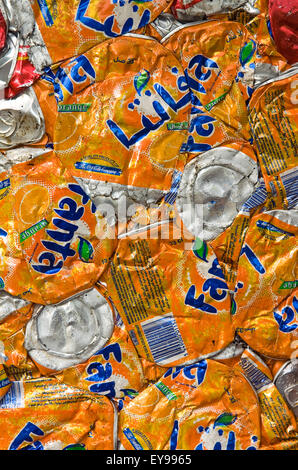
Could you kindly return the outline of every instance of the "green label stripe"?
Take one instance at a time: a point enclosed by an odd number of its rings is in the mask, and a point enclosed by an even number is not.
[[[177,122],[173,123],[168,123],[167,125],[167,129],[170,130],[187,130],[188,128],[188,122]]]
[[[91,103],[82,104],[78,103],[74,103],[76,104],[62,104],[58,105],[58,112],[87,112],[91,105]]]
[[[177,396],[161,381],[154,385],[167,397],[168,400],[176,400],[177,398]]]
[[[22,243],[29,238],[34,235],[40,230],[45,227],[50,223],[46,222],[48,221],[44,219],[34,225],[28,229],[20,233],[20,243]]]
[[[224,94],[210,102],[205,106],[204,106],[207,111],[211,110],[215,105],[224,99],[227,94],[228,93],[224,93]]]
[[[282,285],[281,285],[279,289],[292,289],[298,287],[298,280],[293,280],[295,281],[284,281]]]

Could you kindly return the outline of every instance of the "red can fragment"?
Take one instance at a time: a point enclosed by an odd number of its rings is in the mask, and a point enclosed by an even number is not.
[[[277,49],[287,60],[291,65],[298,61],[298,0],[269,0],[269,14],[272,32]]]

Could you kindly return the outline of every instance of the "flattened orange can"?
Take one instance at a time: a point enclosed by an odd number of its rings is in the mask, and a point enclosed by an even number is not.
[[[0,402],[0,417],[3,428],[0,439],[0,450],[113,450],[116,445],[116,412],[112,403],[105,397],[99,396],[60,384],[55,379],[37,379],[29,381],[17,381],[13,383],[9,391]]]
[[[55,71],[50,71],[42,78],[52,81],[58,104],[58,114],[54,131],[54,149],[65,167],[69,169],[73,176],[116,184],[149,188],[153,190],[169,191],[174,170],[183,170],[186,157],[180,150],[187,137],[188,123],[190,111],[190,92],[181,66],[177,59],[170,51],[153,39],[145,36],[127,35],[122,37],[107,41],[91,49],[85,53],[65,63]]]
[[[132,401],[125,406],[119,416],[119,439],[126,450],[247,450],[258,449],[260,442],[259,407],[256,395],[249,383],[241,373],[227,366],[209,359],[186,366],[171,368],[156,383],[149,386]]]
[[[190,153],[200,153],[223,144],[235,141],[249,141],[250,137],[246,103],[249,99],[253,90],[254,76],[254,64],[257,46],[255,41],[250,35],[245,26],[237,22],[212,20],[178,28],[163,38],[162,43],[178,57],[184,68],[188,84],[192,92],[192,111],[187,148]]]
[[[28,354],[24,346],[24,339],[26,326],[32,317],[33,309],[33,304],[20,299],[15,298],[5,293],[2,296],[1,308],[5,302],[6,308],[6,316],[3,315],[0,321],[0,340],[3,344],[4,366],[8,378],[13,381],[28,378],[39,377],[40,373]]]
[[[114,327],[113,335],[103,348],[97,351],[89,360],[70,368],[67,368],[55,375],[59,382],[81,389],[105,396],[111,399],[122,399],[126,397],[133,397],[147,384],[141,363],[134,346],[119,316]]]
[[[256,351],[266,356],[278,359],[288,359],[293,354],[298,337],[298,320],[297,269],[295,262],[297,255],[297,229],[298,223],[297,210],[276,210],[263,213],[252,218],[245,237],[239,259],[238,272],[234,297],[235,305],[233,320],[236,330],[243,340]]]
[[[61,0],[52,2],[48,0],[31,0],[32,7],[35,19],[51,58],[54,63],[82,53],[99,43],[145,26],[152,21],[171,4],[173,0],[144,1],[126,0],[122,1],[98,0]]]
[[[10,172],[0,174],[4,193],[0,203],[0,219],[1,235],[0,239],[1,261],[0,269],[1,287],[12,295],[40,304],[55,303],[93,285],[105,269],[109,257],[113,252],[116,243],[108,225],[84,191],[62,166],[52,152],[19,165],[15,165]]]
[[[293,183],[297,175],[297,153],[298,143],[297,139],[298,133],[297,127],[298,123],[297,103],[298,67],[292,67],[289,71],[285,72],[275,79],[269,81],[256,89],[250,103],[250,108],[249,119],[252,132],[257,151],[258,158],[264,180],[268,190],[276,186],[278,191],[280,186],[283,188],[284,198],[290,198],[293,190]]]
[[[283,397],[273,383],[272,375],[269,369],[257,355],[253,351],[246,349],[243,353],[240,360],[240,365],[246,377],[254,388],[258,396],[260,406],[261,424],[261,443],[260,450],[293,450],[298,448],[298,442],[297,423],[294,414],[289,408]]]
[[[117,250],[105,277],[110,295],[131,337],[140,357],[161,366],[169,366],[181,364],[214,354],[229,344],[234,337],[230,314],[231,304],[230,293],[215,255],[208,244],[199,239],[188,241],[178,236],[171,222],[168,227],[162,225],[152,230],[145,228],[143,233],[120,238]],[[158,231],[163,226],[165,231]]]

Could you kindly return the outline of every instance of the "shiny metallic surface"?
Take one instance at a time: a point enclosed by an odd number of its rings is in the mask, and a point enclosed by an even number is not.
[[[7,37],[6,44],[5,48],[1,51],[0,60],[0,90],[7,86],[13,74],[14,69],[16,64],[19,47],[19,40],[18,36],[10,32]]]
[[[287,363],[279,370],[274,379],[274,382],[276,386],[285,399],[297,418],[298,418],[298,360],[295,358]]]
[[[25,347],[34,361],[49,369],[60,370],[84,362],[105,345],[113,333],[114,325],[113,313],[106,299],[95,288],[71,298],[59,304],[44,306],[37,306],[34,314],[27,326],[25,336]]]
[[[161,36],[164,37],[171,32],[183,24],[175,18],[172,14],[168,13],[163,13],[157,17],[155,21],[152,22],[152,25]]]
[[[231,224],[240,210],[242,205],[252,193],[257,182],[257,163],[251,158],[242,152],[224,147],[218,147],[203,154],[186,165],[181,181],[176,202],[179,214],[188,230],[197,237],[207,241],[219,235],[223,230]]]
[[[45,127],[44,118],[38,101],[33,88],[29,88],[15,98],[7,100],[3,99],[0,100],[0,149],[7,149],[12,148],[18,145],[36,142],[41,139],[45,131]]]
[[[15,311],[29,304],[30,303],[26,301],[13,296],[3,291],[0,291],[0,321],[1,321]]]

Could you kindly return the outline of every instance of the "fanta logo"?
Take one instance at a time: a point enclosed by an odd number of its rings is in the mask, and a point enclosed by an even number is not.
[[[98,393],[106,396],[110,398],[115,398],[117,394],[116,389],[116,385],[115,380],[110,380],[113,376],[113,366],[111,362],[107,362],[106,365],[96,361],[88,365],[86,369],[88,376],[84,380],[91,382],[96,382],[89,386],[89,389],[91,392]],[[120,346],[118,343],[114,343],[107,346],[96,353],[95,356],[101,356],[107,361],[109,360],[111,355],[116,362],[121,363],[122,359],[122,354]],[[122,388],[124,389],[120,389],[124,397],[127,396],[133,398],[137,393],[134,389],[128,389]]]
[[[207,82],[215,72],[217,77],[220,73],[220,69],[216,62],[200,54],[193,57],[190,61],[187,69],[184,70],[189,88],[194,92],[201,94],[206,94],[206,86],[204,82]],[[192,101],[193,107],[191,112],[192,116],[189,132],[191,134],[195,133],[200,137],[206,138],[212,136],[215,130],[214,123],[216,119],[207,113],[197,95],[192,94]],[[211,149],[211,145],[200,141],[196,142],[193,136],[190,135],[184,150],[190,152],[204,152]],[[208,110],[217,103],[212,103],[207,106]]]
[[[207,360],[203,360],[197,363],[187,366],[178,366],[174,368],[169,368],[167,372],[162,376],[165,378],[169,376],[173,379],[177,378],[181,373],[186,380],[195,381],[195,385],[198,386],[204,382],[207,370]]]
[[[19,433],[10,445],[9,450],[17,450],[24,442],[33,443],[22,448],[25,450],[43,450],[43,446],[40,441],[34,440],[31,434],[38,436],[44,436],[44,432],[37,426],[31,422],[28,422],[24,427]]]
[[[291,306],[287,306],[282,309],[281,314],[277,312],[274,312],[274,317],[279,326],[279,330],[285,333],[289,333],[297,329],[298,325],[298,323],[293,323],[294,321],[298,322],[298,317],[295,315],[294,308],[298,316],[298,300],[295,296],[293,299],[293,309]]]
[[[153,88],[154,92],[150,91],[148,86],[151,78],[150,73],[144,69],[134,77],[134,85],[137,95],[133,103],[129,103],[128,108],[131,112],[139,105],[143,96],[146,98],[147,107],[149,103],[155,117],[161,118],[156,122],[152,122],[147,116],[142,114],[141,121],[143,127],[129,138],[123,130],[119,127],[117,123],[112,120],[107,120],[107,125],[116,138],[128,149],[147,136],[150,132],[158,129],[172,119],[168,112],[168,107],[176,113],[181,109],[188,105],[191,101],[191,94],[184,76],[177,76],[177,84],[179,91],[185,93],[180,100],[176,101],[168,91],[160,83],[154,83]],[[171,71],[173,75],[177,75],[179,71],[175,66]]]
[[[57,102],[64,101],[64,90],[66,90],[71,96],[74,92],[74,84],[85,84],[89,80],[90,83],[94,83],[96,75],[95,71],[87,57],[83,55],[81,55],[69,62],[68,67],[71,67],[68,75],[64,69],[60,67],[56,70],[56,75],[50,67],[45,67],[45,73],[42,78],[52,84],[54,89],[55,95]]]
[[[200,93],[206,94],[206,90],[202,82],[207,82],[210,78],[214,70],[218,76],[220,72],[220,69],[216,62],[211,59],[199,54],[195,56],[191,59],[185,72],[187,77],[188,83],[190,88]],[[193,73],[197,80],[189,76],[188,71],[192,71],[194,69]]]
[[[91,200],[78,184],[69,184],[68,187],[71,191],[81,196],[83,206],[78,206],[75,200],[69,197],[64,197],[58,202],[58,207],[53,210],[60,217],[53,218],[52,223],[59,230],[53,230],[47,229],[46,232],[54,241],[44,240],[40,243],[48,250],[43,252],[39,255],[38,262],[41,264],[33,264],[32,268],[36,271],[43,274],[52,275],[58,273],[62,268],[67,258],[76,256],[76,251],[70,248],[71,242],[75,234],[79,227],[75,222],[80,220],[83,216],[85,211],[85,205]],[[81,238],[78,247],[80,258],[84,261],[88,261],[92,255],[93,251],[92,245],[86,240]],[[64,259],[59,261],[54,253],[58,253]],[[93,213],[97,210],[92,202],[91,209]]]
[[[31,444],[25,446],[20,449],[23,450],[46,450],[46,444],[43,445],[39,440],[35,440],[31,435],[43,437],[45,434],[41,428],[31,422],[28,422],[12,442],[8,450],[18,450],[22,444],[26,442]],[[76,444],[71,444],[66,446],[62,450],[85,450],[85,445],[80,443]],[[60,447],[60,441],[57,441]],[[61,450],[61,448],[57,449],[57,450]]]
[[[201,434],[199,444],[195,448],[195,450],[235,450],[237,441],[235,432],[233,430],[229,430],[228,427],[232,425],[237,419],[237,416],[232,414],[228,412],[224,412],[214,421],[213,426],[206,426],[208,427],[199,426],[196,431]],[[258,441],[258,437],[253,435],[251,438],[251,442],[254,444]],[[251,445],[246,450],[256,450],[255,445]]]
[[[225,431],[225,427],[233,424],[236,420],[237,416],[227,412],[225,412],[217,418],[212,426],[205,427],[201,426],[197,427],[197,432],[201,435],[199,444],[193,450],[236,450],[236,435],[234,431],[230,430],[229,432]],[[170,438],[170,450],[177,450],[179,433],[179,421],[175,420],[172,432]],[[250,439],[252,444],[244,450],[255,450],[257,449],[256,445],[258,441],[258,436],[252,435]]]
[[[113,0],[114,8],[114,14],[105,19],[104,23],[88,16],[87,11],[91,0],[81,0],[78,7],[75,19],[75,21],[82,23],[87,28],[95,31],[104,33],[108,37],[113,38],[127,33],[133,30],[141,28],[148,24],[151,19],[151,12],[147,9],[144,10],[142,15],[140,18],[139,10],[138,1],[130,2],[119,0]],[[144,3],[152,0],[143,0],[139,3]],[[127,17],[123,23],[122,17]],[[118,27],[115,33],[115,26]],[[125,11],[121,11],[125,9]]]
[[[208,271],[208,273],[216,276],[222,279],[211,278],[207,279],[204,283],[202,288],[203,292],[208,292],[211,298],[217,301],[223,301],[226,297],[228,293],[228,286],[224,280],[224,276],[216,258],[213,262],[212,267]],[[217,314],[217,308],[205,302],[205,294],[201,293],[196,299],[196,286],[192,285],[189,289],[185,298],[185,304],[208,313],[213,314]],[[200,248],[200,253],[196,248],[193,253],[207,263],[206,255],[207,257],[207,248],[204,248],[204,241],[203,244]]]

